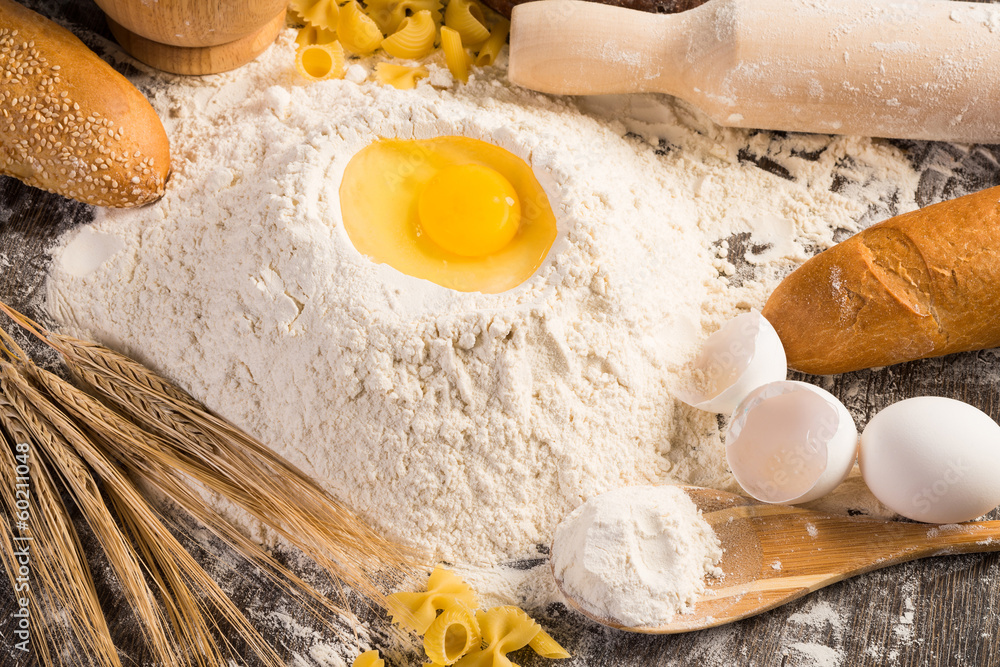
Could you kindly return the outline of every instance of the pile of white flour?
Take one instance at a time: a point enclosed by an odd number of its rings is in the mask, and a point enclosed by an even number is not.
[[[778,178],[738,159],[749,134],[715,128],[681,105],[658,97],[656,118],[642,118],[640,97],[584,112],[576,101],[538,95],[508,86],[503,63],[458,86],[441,67],[412,92],[348,81],[305,82],[294,72],[292,35],[287,34],[255,63],[223,76],[163,80],[152,100],[171,136],[174,170],[164,200],[138,210],[102,211],[94,224],[70,233],[54,254],[47,306],[58,323],[144,361],[302,468],[389,536],[428,549],[440,560],[486,565],[524,556],[549,543],[556,523],[587,499],[612,488],[671,480],[732,490],[715,416],[695,411],[672,399],[681,368],[701,340],[726,319],[749,307],[760,307],[777,278],[815,250],[834,243],[833,229],[853,231],[865,208],[857,200],[829,192],[834,165],[846,154],[871,156],[868,167],[906,176],[904,162],[892,148],[857,139],[789,139],[789,150],[819,142],[824,151],[821,160],[803,161],[793,180]],[[356,252],[343,228],[338,198],[341,174],[354,153],[379,137],[423,138],[460,134],[496,143],[528,161],[546,189],[558,220],[559,236],[543,267],[522,286],[500,295],[460,294],[376,264]],[[753,236],[755,273],[734,280],[725,239],[742,232]],[[363,62],[350,70],[356,80],[365,74]]]
[[[598,618],[609,619],[627,627],[657,626],[670,622],[676,614],[689,608],[706,589],[706,576],[723,576],[717,566],[723,555],[720,540],[688,495],[675,485],[627,487],[613,490],[589,500],[575,510],[556,528],[552,550],[552,567],[564,591],[586,610]]]

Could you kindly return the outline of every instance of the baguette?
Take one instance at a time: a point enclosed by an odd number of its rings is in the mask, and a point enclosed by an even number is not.
[[[121,207],[138,206],[162,197],[170,166],[169,143],[161,122],[143,94],[66,29],[10,0],[0,0],[0,174],[10,175],[36,187],[93,205]]]
[[[1000,186],[884,220],[809,260],[783,280],[770,296],[762,312],[779,333],[791,368],[814,374],[833,374],[959,352],[1000,346]]]

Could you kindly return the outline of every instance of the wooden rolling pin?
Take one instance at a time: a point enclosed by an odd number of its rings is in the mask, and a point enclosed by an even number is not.
[[[577,0],[549,0],[518,5],[512,13],[509,77],[513,83],[546,93],[582,95],[661,91],[691,102],[722,126],[967,142],[1000,142],[1000,6],[963,2],[836,0],[715,0],[677,15],[656,15]]]

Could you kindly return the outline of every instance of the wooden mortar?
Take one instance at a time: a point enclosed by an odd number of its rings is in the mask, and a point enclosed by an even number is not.
[[[110,29],[123,48],[138,60],[158,69],[179,74],[196,75],[216,73],[233,69],[254,59],[272,43],[284,25],[287,0],[99,0],[95,0],[107,16]]]

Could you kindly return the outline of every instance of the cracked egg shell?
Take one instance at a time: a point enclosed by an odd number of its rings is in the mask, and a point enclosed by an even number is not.
[[[725,437],[727,460],[736,480],[749,495],[763,502],[793,504],[808,502],[829,493],[845,479],[855,463],[858,445],[858,432],[854,421],[844,405],[829,392],[808,383],[782,380],[761,386],[747,396],[732,415]]]
[[[761,385],[785,379],[787,372],[785,353],[777,333],[768,321],[756,309],[733,318],[707,339],[699,354],[691,364],[691,382],[676,393],[679,399],[695,408],[711,412],[730,414],[748,394]]]

